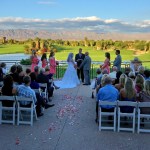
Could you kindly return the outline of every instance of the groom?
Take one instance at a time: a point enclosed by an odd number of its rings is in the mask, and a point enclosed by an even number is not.
[[[83,68],[84,76],[85,80],[84,78],[85,81],[83,85],[90,85],[90,76],[91,62],[91,58],[89,57],[89,53],[87,52],[85,52],[85,57],[82,63],[79,68],[79,70],[82,66]]]
[[[83,83],[84,81],[84,76],[83,72],[83,68],[82,66],[79,70],[79,68],[85,57],[86,56],[82,53],[82,49],[80,48],[79,47],[79,52],[77,55],[76,53],[75,60],[77,63],[77,74],[80,81],[80,76],[82,81]]]

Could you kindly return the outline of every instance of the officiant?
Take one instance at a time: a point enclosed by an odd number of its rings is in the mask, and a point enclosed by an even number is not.
[[[79,68],[85,57],[86,56],[82,53],[82,49],[80,47],[79,49],[79,53],[75,55],[75,61],[77,64],[77,73],[79,80],[81,79],[83,83],[84,81],[84,76],[83,72],[83,68],[82,66],[79,70]]]

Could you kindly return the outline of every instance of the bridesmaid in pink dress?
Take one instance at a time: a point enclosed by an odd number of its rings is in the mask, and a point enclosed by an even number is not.
[[[43,53],[42,57],[41,58],[42,64],[42,68],[45,68],[47,65],[48,64],[47,59],[46,53]]]
[[[110,73],[110,53],[106,52],[105,55],[106,58],[103,65],[101,67],[102,70],[107,70],[108,74]]]
[[[31,72],[35,72],[34,71],[35,66],[37,66],[39,62],[39,60],[36,54],[36,52],[33,52],[33,56],[32,54],[31,59],[32,64],[31,65]]]
[[[56,62],[54,55],[55,57],[55,53],[53,52],[51,52],[49,58],[50,69],[50,73],[54,75],[55,73],[56,75],[56,65],[57,67]]]

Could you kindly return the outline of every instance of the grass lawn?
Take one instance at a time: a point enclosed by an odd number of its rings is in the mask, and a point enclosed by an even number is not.
[[[80,47],[76,47],[64,46],[59,46],[55,45],[55,47],[57,50],[55,56],[57,60],[66,60],[69,53],[72,52],[75,54],[78,53],[78,50]],[[0,45],[0,54],[4,54],[19,53],[24,53],[24,45],[22,44],[9,44],[5,45]],[[87,51],[89,52],[90,56],[91,57],[93,61],[104,61],[105,59],[105,52],[107,51],[97,50],[96,50],[92,47],[81,47],[83,50],[83,54],[84,53]],[[134,56],[135,57],[132,50],[127,50],[123,49],[122,51],[121,49],[121,54],[123,62],[124,61],[128,61],[133,60]],[[144,54],[137,56],[143,61],[149,61],[150,59],[150,51],[149,53]],[[115,56],[115,51],[109,51],[111,56],[111,61],[113,61],[115,59],[116,55]],[[150,63],[144,63],[143,65],[148,67],[149,69],[150,67]]]
[[[9,54],[20,53],[24,53],[24,45],[22,44],[5,44],[7,45],[2,44],[4,45],[0,45],[0,54]]]

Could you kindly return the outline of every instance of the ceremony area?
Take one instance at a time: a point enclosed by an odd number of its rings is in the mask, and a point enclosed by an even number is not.
[[[55,106],[44,111],[44,116],[39,118],[40,119],[36,121],[34,120],[33,126],[27,125],[18,125],[4,124],[0,125],[0,149],[3,150],[65,150],[78,150],[76,149],[85,150],[107,150],[111,149],[116,150],[133,150],[131,149],[145,150],[149,149],[150,145],[149,141],[150,137],[150,134],[144,133],[137,134],[137,132],[134,133],[125,131],[126,132],[101,131],[98,130],[98,126],[95,122],[95,104],[96,99],[91,99],[91,90],[90,86],[79,85],[78,87],[72,89],[68,89],[56,90],[53,99],[53,103],[55,103]]]

